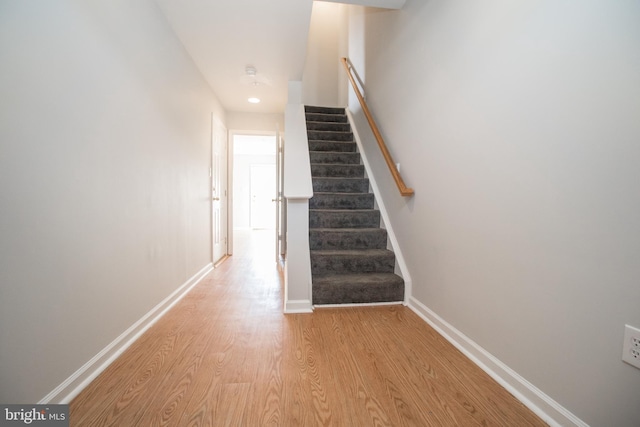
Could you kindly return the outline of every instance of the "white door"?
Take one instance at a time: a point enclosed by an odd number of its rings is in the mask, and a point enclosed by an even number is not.
[[[250,187],[251,207],[250,220],[252,229],[274,229],[276,220],[276,166],[273,164],[252,164],[250,170]]]
[[[214,264],[227,255],[227,150],[227,131],[223,124],[212,116],[212,229],[213,233],[212,240],[212,251]]]

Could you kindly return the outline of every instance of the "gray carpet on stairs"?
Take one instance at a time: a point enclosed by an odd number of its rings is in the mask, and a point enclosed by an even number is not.
[[[387,247],[387,233],[380,225],[380,212],[374,208],[374,195],[369,192],[369,186],[344,109],[306,106],[306,115],[314,196],[309,202],[309,233],[312,273],[313,305],[330,304],[397,302],[404,300],[404,280],[394,273],[395,255]]]

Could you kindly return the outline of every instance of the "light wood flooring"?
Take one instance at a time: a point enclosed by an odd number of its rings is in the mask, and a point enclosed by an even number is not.
[[[400,305],[356,308],[318,309],[312,314],[282,315],[282,280],[273,257],[274,250],[271,232],[237,232],[235,253],[194,289],[113,363],[70,404],[71,426],[468,426],[541,426],[545,424],[446,341],[409,309]]]

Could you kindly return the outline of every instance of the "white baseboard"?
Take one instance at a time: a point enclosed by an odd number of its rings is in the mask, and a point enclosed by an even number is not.
[[[41,400],[37,404],[67,404],[75,397],[146,331],[208,274],[213,270],[213,265],[209,263],[166,298],[141,318],[95,356]]]
[[[404,305],[404,301],[397,301],[395,302],[387,302],[365,303],[354,303],[332,304],[319,304],[313,306],[317,309],[330,308],[338,308],[361,307],[368,307],[383,306],[400,305]]]
[[[313,313],[313,306],[310,300],[289,300],[285,301],[284,308],[284,314],[309,313]]]
[[[589,427],[588,425],[499,360],[444,320],[412,296],[408,306],[440,334],[472,361],[544,421],[553,427],[569,426],[584,427]]]

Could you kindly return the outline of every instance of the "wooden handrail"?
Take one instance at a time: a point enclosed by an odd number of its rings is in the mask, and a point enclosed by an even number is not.
[[[391,173],[402,196],[409,197],[414,195],[414,190],[406,186],[388,150],[380,132],[372,116],[361,92],[353,76],[349,62],[347,58],[340,58],[343,64],[355,93],[358,99],[369,124],[379,146],[383,156]]]

